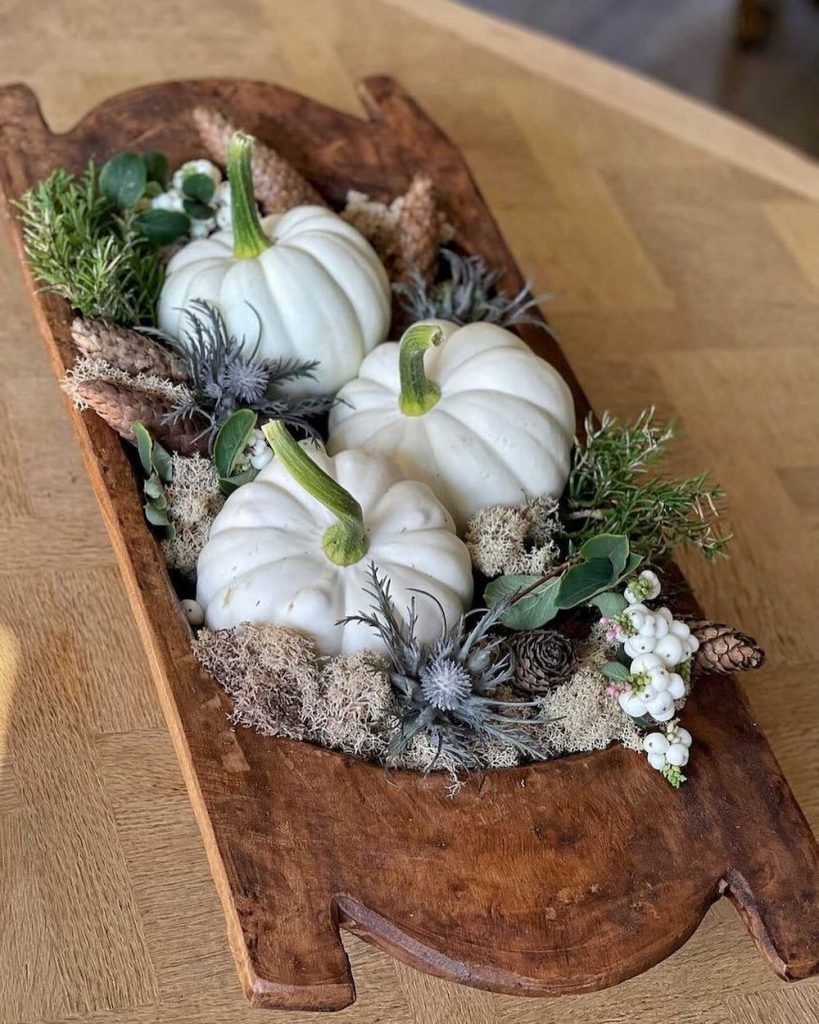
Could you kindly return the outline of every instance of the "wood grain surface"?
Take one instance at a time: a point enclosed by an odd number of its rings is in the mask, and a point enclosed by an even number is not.
[[[733,565],[697,584],[709,610],[732,616],[765,638],[774,662],[752,690],[754,706],[809,813],[816,733],[810,607],[815,588],[815,403],[808,399],[817,376],[808,338],[816,285],[816,256],[810,252],[811,205],[758,178],[751,177],[484,56],[477,98],[474,77],[455,88],[452,69],[469,70],[469,54],[449,38],[415,32],[429,59],[438,58],[438,82],[403,53],[413,20],[385,14],[369,20],[366,41],[354,21],[372,6],[353,4],[339,22],[333,8],[307,4],[294,15],[277,6],[294,51],[303,45],[305,61],[262,72],[338,104],[331,54],[341,55],[353,71],[387,69],[401,74],[465,151],[485,191],[523,265],[558,293],[551,312],[570,358],[596,404],[629,413],[656,396],[665,411],[678,410],[690,432],[680,465],[712,464],[735,493],[735,523],[741,535]],[[19,288],[3,294],[3,415],[16,455],[6,467],[3,586],[3,771],[0,775],[1,857],[4,884],[0,1012],[9,1020],[113,1019],[199,1021],[253,1018],[235,997],[235,984],[201,850],[168,748],[105,541],[69,442],[58,443],[66,423],[36,348],[22,341],[26,315]],[[523,1002],[469,992],[409,972],[356,943],[350,945],[360,1002],[345,1015],[362,1020],[631,1020],[812,1020],[817,1000],[811,983],[782,991],[760,974],[730,915],[714,911],[692,941],[664,966],[611,992],[552,1002]],[[88,18],[89,68],[108,44],[109,76],[97,94],[90,85],[85,108],[118,88],[117,11],[109,6],[100,22]],[[255,8],[243,12],[248,47],[255,27],[258,48],[272,12]],[[572,242],[595,259],[594,267],[564,254]],[[316,62],[312,90],[298,77],[312,56]],[[35,430],[28,413],[34,403],[44,410]],[[322,30],[306,32],[312,18]]]

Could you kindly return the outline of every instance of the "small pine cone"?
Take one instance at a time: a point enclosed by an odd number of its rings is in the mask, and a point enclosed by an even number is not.
[[[398,232],[399,251],[397,272],[400,279],[407,281],[413,272],[417,272],[425,281],[430,282],[434,279],[437,263],[442,218],[438,206],[432,181],[428,176],[419,174],[415,176],[402,201],[399,217]]]
[[[556,631],[547,628],[514,634],[507,643],[513,661],[514,675],[509,684],[518,692],[524,694],[538,694],[567,681],[575,670],[577,662],[575,646],[571,639]]]
[[[727,625],[703,620],[695,620],[688,623],[694,636],[699,640],[700,645],[694,657],[694,667],[704,673],[730,674],[735,672],[752,670],[761,667],[765,660],[765,654],[762,648],[754,638]]]
[[[256,139],[253,149],[251,164],[252,168],[254,195],[265,214],[280,213],[300,205],[327,205],[320,195],[299,173],[293,166],[273,149]],[[201,139],[212,159],[223,166],[227,164],[228,145],[232,136],[238,129],[219,112],[211,108],[199,106],[193,112],[193,118]]]
[[[182,363],[178,356],[149,336],[104,320],[78,317],[73,322],[71,330],[73,341],[80,352],[89,357],[102,360],[130,374],[144,373],[177,382],[184,382],[186,378]]]
[[[159,396],[136,390],[106,380],[84,380],[72,384],[72,395],[75,401],[91,408],[126,440],[134,444],[135,440],[131,427],[134,421],[142,422],[153,438],[168,449],[188,455],[198,452],[204,455],[207,451],[207,439],[199,436],[205,424],[197,418],[189,418],[177,423],[170,423],[167,418],[171,406]]]

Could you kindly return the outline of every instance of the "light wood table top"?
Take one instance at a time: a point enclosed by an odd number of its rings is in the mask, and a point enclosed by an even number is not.
[[[273,80],[335,106],[356,112],[355,80],[382,71],[398,78],[462,148],[524,271],[553,296],[547,311],[594,406],[628,417],[652,402],[685,427],[675,466],[691,473],[708,466],[730,492],[735,539],[732,559],[711,569],[690,558],[685,566],[708,612],[757,634],[769,650],[769,665],[745,686],[752,706],[814,828],[819,822],[819,741],[817,629],[819,486],[819,169],[809,161],[741,125],[573,49],[437,0],[241,0],[214,2],[79,0],[69,5],[8,0],[0,6],[0,77],[32,85],[52,126],[63,129],[111,93],[168,78],[235,76]],[[3,440],[0,530],[0,1024],[72,1021],[112,1024],[240,1024],[264,1019],[243,1003],[226,940],[221,908],[105,533],[4,232],[0,234],[0,424]],[[598,1024],[633,1021],[715,1024],[807,1024],[819,1019],[819,983],[783,984],[766,969],[731,906],[721,902],[683,949],[653,970],[612,990],[580,997],[530,1001],[471,991],[416,973],[357,940],[347,941],[360,998],[338,1020],[392,1024]],[[307,1014],[270,1015],[270,1020],[327,1020]]]

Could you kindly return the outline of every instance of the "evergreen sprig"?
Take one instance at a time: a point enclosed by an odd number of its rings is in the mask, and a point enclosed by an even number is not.
[[[707,471],[692,477],[671,477],[652,473],[654,466],[666,453],[675,433],[672,423],[661,426],[655,422],[655,410],[650,408],[639,415],[633,424],[620,425],[611,415],[605,414],[598,425],[592,416],[587,419],[585,441],[576,443],[562,512],[565,534],[573,549],[599,533],[625,534],[629,538],[631,550],[648,559],[656,559],[668,554],[681,545],[693,546],[709,559],[724,553],[731,534],[719,531],[716,522],[722,513],[723,489],[711,481]]]
[[[157,247],[133,228],[134,211],[121,209],[100,191],[97,171],[92,161],[80,178],[60,168],[27,191],[18,204],[27,256],[32,272],[45,290],[63,297],[84,316],[106,318],[125,325],[152,322],[164,274],[164,261]]]

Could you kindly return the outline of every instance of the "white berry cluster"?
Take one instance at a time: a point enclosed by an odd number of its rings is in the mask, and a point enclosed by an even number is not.
[[[685,696],[685,679],[676,669],[688,662],[699,645],[687,624],[675,619],[669,608],[650,609],[642,602],[660,596],[660,584],[656,574],[647,569],[626,588],[624,595],[629,604],[620,617],[619,626],[624,652],[631,661],[629,672],[629,685],[619,693],[618,700],[622,709],[633,718],[648,716],[659,722],[668,722],[674,717],[676,701]]]
[[[172,177],[172,188],[157,195],[150,201],[153,208],[185,213],[185,196],[183,192],[184,181],[189,175],[202,174],[211,178],[216,187],[209,205],[214,209],[214,216],[206,219],[191,218],[190,237],[194,239],[205,238],[216,230],[231,230],[230,182],[222,180],[222,171],[208,159],[196,159],[187,162],[175,171]]]
[[[667,724],[664,732],[655,731],[646,735],[643,740],[643,748],[647,754],[647,758],[652,767],[661,772],[673,786],[678,787],[685,779],[680,770],[687,764],[692,740],[691,734],[674,719]]]
[[[250,434],[246,446],[238,460],[235,468],[241,471],[251,467],[259,472],[273,459],[273,453],[262,431],[255,428]]]

